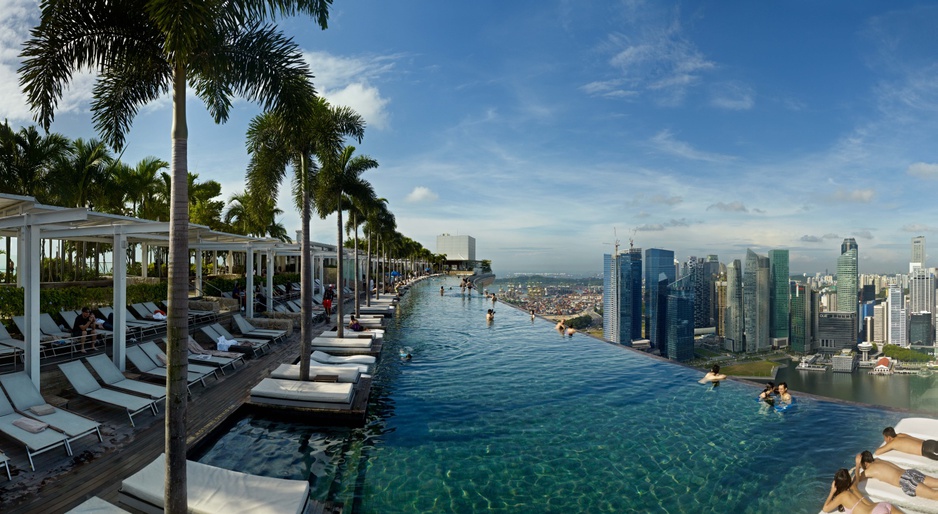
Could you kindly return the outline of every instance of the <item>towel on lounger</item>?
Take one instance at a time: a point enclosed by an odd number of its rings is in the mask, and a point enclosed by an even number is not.
[[[46,429],[49,425],[45,423],[40,421],[27,418],[20,418],[13,421],[12,424],[22,429],[32,433],[38,433]]]
[[[224,336],[220,336],[217,343],[217,349],[221,351],[228,351],[230,347],[237,344],[237,341],[227,340]]]
[[[54,413],[56,411],[54,407],[48,404],[43,404],[39,405],[36,405],[29,408],[30,412],[38,416],[42,416]]]

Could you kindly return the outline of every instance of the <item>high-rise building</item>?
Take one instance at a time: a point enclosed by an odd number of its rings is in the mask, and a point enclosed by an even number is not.
[[[619,270],[620,262],[617,255],[609,254],[604,254],[603,309],[603,336],[605,340],[620,343],[619,316],[619,282],[618,278],[620,274]]]
[[[882,345],[886,340],[886,331],[887,305],[884,303],[880,303],[874,306],[873,327],[872,342]]]
[[[694,355],[694,291],[693,276],[689,275],[668,285],[666,326],[667,336],[667,357],[672,360],[685,361],[693,359]]]
[[[909,327],[908,331],[909,335],[909,344],[917,346],[933,346],[934,342],[934,328],[932,324],[932,314],[929,312],[913,312],[910,316]]]
[[[675,279],[674,251],[653,248],[645,251],[645,269],[644,273],[645,293],[645,338],[651,342],[651,347],[657,349],[665,357],[667,351],[666,340],[667,288]]]
[[[706,259],[690,257],[687,263],[688,274],[692,275],[694,299],[694,323],[697,328],[709,327],[714,326],[714,321],[711,315],[712,311],[712,300],[715,281],[715,275],[719,270],[719,261],[711,261],[717,257],[710,254]]]
[[[770,267],[770,339],[773,347],[783,347],[788,346],[790,334],[789,326],[790,320],[789,254],[789,250],[775,250],[768,251],[768,256]]]
[[[810,284],[791,281],[790,285],[791,307],[791,321],[790,344],[792,352],[804,354],[811,353],[814,349],[813,343],[814,333],[811,296],[812,288]]]
[[[925,240],[925,236],[917,236],[912,238],[911,247],[911,251],[910,272],[913,266],[917,265],[923,268],[925,267],[925,256],[926,258]]]
[[[725,319],[727,303],[727,283],[726,272],[722,271],[719,275],[715,283],[715,308],[714,317],[716,325],[716,332],[718,337],[725,338]]]
[[[858,248],[856,242],[853,238],[848,238],[843,241],[841,249],[843,253],[838,257],[837,264],[837,306],[836,310],[842,312],[858,312]],[[856,314],[853,320],[857,320]]]
[[[748,249],[743,279],[743,303],[745,334],[745,352],[750,353],[768,350],[771,348],[770,337],[770,270],[769,259],[765,256],[761,256]]]
[[[901,287],[896,284],[890,284],[887,293],[887,301],[889,308],[888,333],[887,340],[889,344],[903,346],[907,345],[906,318],[906,310],[904,306],[904,300]]]
[[[840,352],[840,350],[852,348],[856,346],[857,329],[856,311],[850,312],[829,311],[819,313],[818,342],[820,351],[828,353]]]
[[[723,315],[718,314],[719,302],[716,290],[716,284],[724,272],[717,255],[713,254],[708,254],[705,260],[706,273],[709,277],[709,293],[710,299],[709,303],[710,315],[710,326],[718,326],[718,318]]]
[[[912,313],[926,312],[933,313],[935,309],[936,295],[935,291],[936,287],[936,281],[935,276],[929,269],[919,266],[918,263],[912,263],[912,267],[909,277],[909,291],[910,297],[909,308]]]
[[[744,324],[742,265],[738,258],[726,266],[726,305],[724,319],[724,349],[737,353],[745,351]]]

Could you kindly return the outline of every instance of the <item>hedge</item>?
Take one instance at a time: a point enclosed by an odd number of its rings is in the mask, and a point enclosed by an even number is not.
[[[95,307],[112,305],[113,301],[113,287],[105,287],[89,288],[85,287],[64,287],[66,288],[44,289],[40,290],[40,311],[44,313],[55,314],[63,310],[75,310],[86,306]],[[161,301],[167,298],[167,282],[133,284],[127,286],[127,303],[131,304],[149,301]],[[7,318],[24,314],[24,289],[16,287],[1,287],[0,292],[0,316]]]

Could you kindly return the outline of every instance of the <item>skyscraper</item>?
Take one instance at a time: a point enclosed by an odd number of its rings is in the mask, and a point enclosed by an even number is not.
[[[773,346],[781,347],[788,345],[790,333],[789,328],[790,304],[789,269],[789,250],[769,250],[768,255],[770,266],[770,339]]]
[[[618,290],[619,284],[619,260],[617,255],[604,254],[603,309],[603,336],[605,340],[618,343],[620,334],[618,323],[619,323],[619,294]]]
[[[603,321],[604,339],[628,345],[634,340],[641,338],[642,319],[641,313],[642,291],[642,263],[641,248],[631,248],[626,252],[620,253],[616,256],[605,254],[604,259],[604,276]]]
[[[906,310],[904,307],[904,302],[902,290],[900,286],[895,284],[890,284],[887,293],[887,301],[889,306],[888,335],[888,343],[893,345],[906,346],[907,342],[906,323]]]
[[[667,286],[667,314],[666,318],[667,346],[667,355],[669,359],[683,362],[694,358],[694,292],[693,275],[688,275],[674,282]]]
[[[909,327],[908,331],[909,335],[909,341],[910,345],[923,346],[932,346],[934,343],[934,328],[932,324],[932,314],[929,312],[913,312],[910,316]]]
[[[670,250],[656,249],[652,248],[645,251],[645,269],[644,273],[645,285],[645,336],[651,343],[652,347],[657,349],[665,357],[667,352],[666,341],[667,286],[675,280],[674,252]]]
[[[910,296],[909,311],[914,314],[915,313],[926,312],[933,313],[935,309],[936,297],[936,280],[934,274],[928,269],[918,265],[918,263],[912,263],[912,268],[909,277],[909,292]]]
[[[843,241],[841,248],[842,254],[838,257],[837,264],[837,311],[844,312],[851,312],[855,313],[854,320],[857,320],[858,306],[858,247],[854,238],[848,238]]]
[[[911,251],[910,272],[912,268],[916,264],[920,267],[925,267],[925,256],[926,258],[925,240],[925,236],[917,236],[912,238],[911,245]]]
[[[750,353],[768,350],[771,346],[769,335],[770,331],[770,267],[768,258],[757,254],[751,250],[747,250],[746,264],[744,269],[743,288],[744,321],[745,329],[745,352]]]
[[[736,352],[745,352],[743,301],[742,265],[740,259],[736,259],[726,267],[726,308],[724,318],[724,348],[729,351]]]
[[[791,350],[797,353],[806,354],[814,350],[813,339],[815,335],[813,329],[811,293],[812,289],[811,285],[792,281],[790,285],[791,307],[791,321],[790,342]]]

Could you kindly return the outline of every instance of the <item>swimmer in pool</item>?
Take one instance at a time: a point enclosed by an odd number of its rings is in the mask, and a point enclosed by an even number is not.
[[[489,308],[486,315],[486,320],[491,323],[494,319],[495,311]]]
[[[565,324],[566,321],[567,320],[563,319],[555,325],[555,329],[562,334],[564,333],[566,329],[566,325]]]
[[[699,382],[703,384],[708,382],[717,383],[725,379],[726,379],[726,375],[720,373],[720,367],[718,364],[714,364],[711,369]]]

